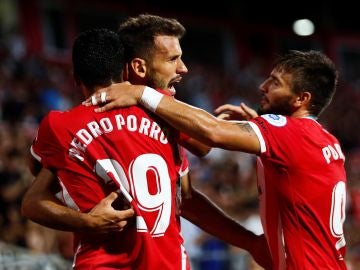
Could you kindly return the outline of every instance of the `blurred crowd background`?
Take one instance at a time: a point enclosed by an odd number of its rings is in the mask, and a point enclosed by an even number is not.
[[[77,33],[89,28],[106,27],[115,30],[123,19],[143,13],[150,13],[177,18],[188,30],[182,42],[183,58],[190,71],[177,87],[177,98],[211,112],[218,106],[225,103],[238,104],[242,101],[255,108],[259,97],[258,86],[267,76],[276,55],[290,49],[319,49],[328,54],[336,63],[340,72],[340,80],[338,90],[332,103],[319,120],[327,129],[338,137],[345,153],[348,179],[348,200],[345,230],[348,249],[346,258],[350,269],[360,269],[360,84],[360,22],[356,22],[351,6],[347,6],[348,21],[339,15],[345,8],[321,1],[307,8],[295,6],[286,11],[280,7],[257,3],[245,4],[240,1],[221,1],[214,6],[204,1],[180,2],[148,1],[126,1],[104,0],[100,1],[62,0],[0,0],[0,269],[70,269],[72,257],[72,234],[45,228],[21,217],[20,206],[22,196],[33,179],[27,167],[27,157],[40,120],[50,109],[65,110],[81,102],[81,94],[75,90],[70,63],[70,48]],[[254,156],[214,148],[207,157],[200,159],[188,153],[194,184],[233,217],[255,232],[262,233],[258,212]],[[183,232],[186,247],[191,258],[194,270],[238,270],[259,269],[246,253],[204,233],[198,228],[183,220]],[[293,19],[300,19],[308,15],[315,23],[315,33],[310,36],[296,36],[291,30]]]

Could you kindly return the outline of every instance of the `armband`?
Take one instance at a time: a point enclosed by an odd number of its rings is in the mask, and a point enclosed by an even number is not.
[[[155,112],[161,100],[164,95],[160,93],[154,89],[146,86],[143,91],[142,95],[140,99],[140,103],[146,108],[153,112]]]

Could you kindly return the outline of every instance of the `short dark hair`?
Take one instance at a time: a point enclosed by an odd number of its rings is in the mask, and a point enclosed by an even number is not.
[[[174,18],[167,18],[155,15],[146,14],[142,14],[135,17],[130,17],[119,25],[118,33],[123,43],[125,50],[125,56],[127,62],[136,57],[139,57],[149,61],[151,54],[155,47],[154,39],[156,36],[163,35],[173,36],[181,39],[185,35],[186,31],[183,25]]]
[[[329,105],[336,91],[338,79],[338,72],[334,64],[331,59],[321,52],[312,50],[308,51],[300,51],[292,50],[277,59],[273,69],[288,73],[292,75],[292,91],[295,93],[310,92],[312,96],[311,100],[311,104],[308,109],[310,113],[316,116],[320,115],[323,110]]]
[[[76,38],[73,45],[72,56],[74,78],[84,84],[87,88],[92,89],[97,86],[105,86],[109,85],[113,82],[122,82],[122,74],[124,62],[124,49],[120,39],[116,32],[114,32],[108,29],[90,29],[79,34]]]

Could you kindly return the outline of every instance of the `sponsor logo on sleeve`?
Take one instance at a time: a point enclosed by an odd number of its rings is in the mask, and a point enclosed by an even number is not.
[[[287,121],[286,117],[285,117],[281,115],[270,114],[266,114],[261,116],[263,118],[270,124],[274,126],[281,127],[286,125]]]

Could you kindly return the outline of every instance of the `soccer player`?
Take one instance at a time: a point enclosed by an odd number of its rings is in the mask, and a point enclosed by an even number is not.
[[[148,24],[149,20],[154,24],[152,31],[165,31],[151,35],[151,30],[143,29],[137,38],[141,37],[142,32],[149,35],[151,47],[156,40],[156,45],[148,56],[149,50],[137,47],[136,54],[139,51],[143,53],[141,58],[137,57],[131,58],[127,62],[124,76],[131,78],[136,82],[143,82],[148,81],[155,85],[166,86],[170,86],[181,79],[180,73],[188,72],[181,59],[181,52],[179,44],[179,36],[172,31],[181,31],[178,33],[183,33],[182,26],[176,21],[168,20],[155,16],[144,15],[139,17],[140,22]],[[204,196],[192,188],[189,181],[182,184],[184,194],[181,211],[182,215],[207,231],[229,242],[246,249],[252,253],[259,263],[265,266],[269,260],[267,254],[267,247],[263,239],[246,230],[233,220],[227,216]],[[147,122],[141,122],[142,126],[139,132],[146,134],[151,137],[158,137],[164,140],[164,136],[169,139],[174,148],[176,148],[176,142],[181,140],[175,138],[180,137],[177,132],[162,134],[155,124],[150,124]],[[34,211],[34,204],[38,204],[34,200],[34,189],[30,188],[32,199],[26,196],[24,202],[24,214],[29,217],[42,224],[54,226],[54,221],[50,222],[44,220],[44,215],[40,215]],[[58,221],[57,228],[61,229],[62,221],[58,218],[64,215],[74,221],[74,214],[70,211],[62,209],[61,212],[53,213],[49,213],[53,219]],[[175,261],[169,256],[157,256],[159,262],[164,264],[161,269],[178,269],[178,264],[168,264]],[[158,199],[171,199],[170,207],[176,209],[175,196],[176,192],[172,188],[165,190],[170,193],[165,196],[163,192]],[[70,220],[64,218],[65,228],[71,230],[78,230],[81,225],[80,220],[72,229]],[[137,27],[139,21],[135,19],[131,24],[123,29],[131,29],[126,35],[134,35],[133,30],[130,26]],[[101,133],[100,138],[107,137],[102,135],[107,133],[100,124],[99,129],[95,128],[90,132]],[[160,237],[164,241],[174,241],[173,245],[179,244],[179,239],[168,237],[164,238]],[[146,188],[147,182],[141,181],[135,183],[137,187],[141,186]],[[126,37],[125,30],[120,30],[120,36],[124,39],[124,43],[129,42],[124,38]],[[167,25],[173,26],[175,22],[175,29],[167,30],[164,26],[164,19]],[[186,162],[182,164],[181,173],[187,172]],[[50,207],[42,208],[43,212],[51,212]],[[136,167],[136,172],[142,169],[146,172],[146,166],[144,167]],[[131,190],[131,185],[124,186],[126,190],[130,189],[133,194],[136,190]],[[156,187],[151,187],[151,194],[156,191]],[[147,197],[146,201],[149,201],[150,195],[141,193]],[[160,211],[161,205],[152,207]],[[137,266],[131,265],[137,269],[148,269]],[[76,149],[71,151],[76,157],[77,153]],[[184,253],[183,253],[184,262],[188,261]],[[122,225],[117,228],[122,230],[124,221],[122,221]],[[146,206],[140,200],[141,208]],[[119,149],[127,149],[122,144]],[[111,229],[116,231],[116,223]],[[142,151],[148,151],[149,149],[145,147]],[[153,252],[146,255],[152,257]],[[150,237],[156,237],[159,235],[155,234]],[[138,217],[138,222],[143,222]],[[117,119],[117,121],[123,122],[123,120]],[[189,137],[184,140],[190,141]],[[106,96],[100,97],[104,100]],[[139,27],[144,27],[141,23]],[[159,124],[163,128],[163,123]],[[165,236],[170,236],[166,232]],[[141,258],[136,258],[136,260],[141,260]],[[130,141],[133,146],[133,140]],[[150,45],[145,42],[146,46]],[[120,217],[120,221],[124,219]],[[114,220],[114,224],[118,221]]]
[[[62,196],[67,206],[87,212],[112,191],[121,190],[127,201],[115,201],[120,210],[124,204],[131,204],[136,214],[136,226],[127,226],[123,231],[94,237],[79,232],[75,233],[77,243],[73,269],[181,269],[186,266],[186,257],[175,211],[175,196],[176,184],[180,171],[182,162],[177,146],[170,141],[177,136],[175,131],[169,128],[160,120],[152,117],[144,110],[137,107],[122,109],[96,115],[91,109],[81,105],[66,112],[51,111],[41,122],[37,137],[32,147],[33,154],[38,157],[44,167],[54,171],[62,188]],[[80,34],[74,42],[73,51],[74,76],[87,98],[92,91],[113,81],[120,81],[122,73],[123,53],[118,34],[105,30],[92,30]]]
[[[347,269],[344,260],[346,245],[343,228],[345,217],[346,193],[346,177],[344,167],[344,156],[338,140],[320,125],[317,118],[331,101],[336,90],[338,75],[335,65],[326,55],[317,51],[290,51],[277,60],[270,75],[260,86],[262,97],[260,104],[259,116],[247,121],[227,121],[218,119],[203,110],[165,96],[149,87],[131,85],[124,83],[98,90],[94,97],[98,98],[99,93],[106,93],[109,103],[95,111],[102,112],[114,107],[141,104],[161,117],[176,128],[211,146],[251,153],[258,155],[258,184],[262,222],[272,257],[274,269]],[[236,111],[252,115],[255,113],[244,106]],[[237,114],[229,106],[230,114]],[[88,99],[86,104],[91,105]]]

